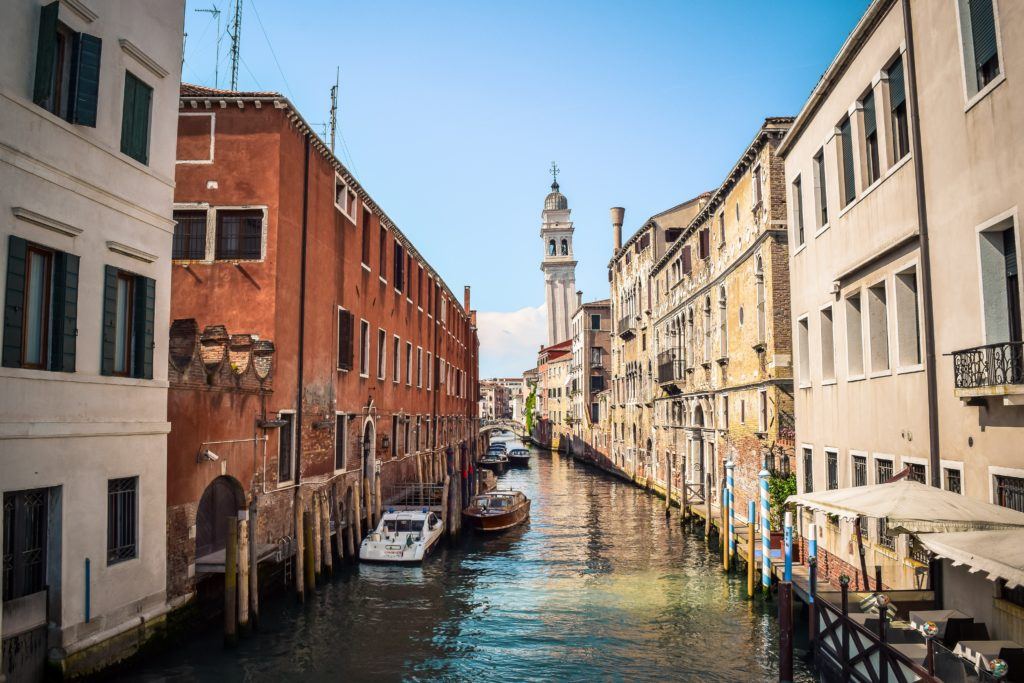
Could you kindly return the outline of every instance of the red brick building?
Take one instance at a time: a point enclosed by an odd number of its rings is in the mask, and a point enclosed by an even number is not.
[[[349,523],[363,533],[391,483],[441,480],[446,472],[470,473],[477,442],[478,339],[467,286],[461,302],[419,252],[319,138],[286,98],[273,92],[232,92],[182,85],[179,116],[171,315],[182,336],[183,349],[191,333],[200,354],[219,361],[206,384],[196,381],[196,372],[171,372],[168,457],[169,594],[184,595],[195,589],[194,574],[217,570],[217,551],[223,548],[220,520],[237,509],[257,517],[248,527],[258,557],[288,558],[297,545],[297,512],[322,510],[325,530]],[[272,376],[260,381],[227,382],[233,372],[243,380],[249,370],[237,368],[231,349],[258,343],[272,339]]]

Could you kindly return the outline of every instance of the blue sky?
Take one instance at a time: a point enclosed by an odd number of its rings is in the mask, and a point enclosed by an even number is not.
[[[608,207],[626,206],[625,235],[631,234],[647,217],[719,184],[765,116],[795,115],[867,5],[869,0],[742,2],[362,2],[243,0],[240,89],[278,90],[289,96],[310,122],[326,121],[336,66],[341,68],[338,155],[458,294],[470,283],[474,308],[481,311],[482,375],[516,375],[533,364],[533,355],[545,336],[539,231],[541,206],[551,180],[546,170],[554,159],[562,170],[559,181],[573,211],[578,286],[588,300],[608,297],[607,266],[612,244]],[[213,86],[217,28],[210,15],[195,10],[219,6],[223,33],[230,17],[233,0],[187,0],[184,80]],[[228,37],[221,44],[220,87],[229,85]]]

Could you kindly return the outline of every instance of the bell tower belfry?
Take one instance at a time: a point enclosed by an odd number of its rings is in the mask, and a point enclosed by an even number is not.
[[[545,199],[540,234],[544,250],[544,255],[540,267],[544,275],[548,325],[548,346],[570,339],[570,322],[575,302],[575,268],[577,264],[573,256],[572,238],[574,230],[566,197],[560,193],[557,178],[559,169],[553,161],[550,171],[553,177],[550,192]]]

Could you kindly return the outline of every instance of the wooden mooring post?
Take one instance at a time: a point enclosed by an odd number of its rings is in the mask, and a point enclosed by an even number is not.
[[[705,526],[705,533],[706,541],[710,544],[712,524],[711,486],[711,475],[707,473],[705,483],[704,494],[706,511]]]
[[[304,568],[305,570],[304,583],[306,591],[311,592],[315,589],[316,583],[315,573],[314,554],[313,521],[311,513],[303,511],[303,520]]]
[[[294,510],[295,548],[294,562],[295,568],[295,574],[294,578],[295,582],[296,596],[299,602],[303,602],[305,598],[305,584],[303,514],[301,496],[298,492],[293,501]]]
[[[238,531],[237,556],[238,571],[237,588],[237,598],[239,631],[244,635],[248,634],[249,626],[249,560],[250,556],[249,549],[250,544],[249,540],[247,512],[241,511],[245,516],[239,522],[237,526]]]
[[[237,644],[237,619],[238,615],[237,604],[238,538],[238,517],[233,515],[226,517],[226,528],[224,592],[225,645],[230,646]]]
[[[362,521],[363,517],[362,512],[361,496],[360,485],[353,486],[353,509],[351,513],[355,529],[355,541],[356,545],[361,544],[363,538],[362,529]]]
[[[250,509],[247,522],[249,529],[249,599],[250,606],[249,620],[251,628],[258,628],[259,616],[259,581],[258,562],[259,558],[257,537],[258,525],[258,508],[254,502]]]
[[[333,557],[331,539],[331,519],[329,499],[326,494],[321,494],[321,531],[322,535],[321,546],[321,551],[323,566],[323,572],[328,575],[333,575]],[[340,524],[338,530],[338,537],[340,541]]]
[[[314,573],[314,582],[319,582],[322,574],[322,556],[320,539],[321,537],[321,502],[320,497],[315,491],[311,497],[311,510],[312,532],[311,541]]]
[[[793,622],[792,585],[791,581],[780,581],[779,586],[779,613],[780,635],[779,678],[780,683],[792,683],[793,679]]]
[[[685,469],[682,476],[681,493],[681,510],[682,524],[687,521],[689,514],[689,495],[688,486],[686,482]]]

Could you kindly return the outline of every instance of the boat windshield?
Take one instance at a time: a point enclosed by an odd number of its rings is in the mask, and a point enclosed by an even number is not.
[[[418,520],[399,519],[397,520],[385,520],[385,529],[386,533],[406,532],[420,532],[423,528],[423,520]]]

